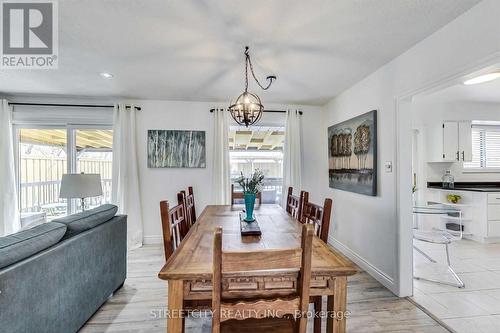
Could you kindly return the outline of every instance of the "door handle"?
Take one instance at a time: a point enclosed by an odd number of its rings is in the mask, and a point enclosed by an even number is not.
[[[459,151],[457,151],[457,158],[456,158],[458,162],[460,160],[459,153]]]
[[[462,160],[465,161],[465,151],[462,151]]]

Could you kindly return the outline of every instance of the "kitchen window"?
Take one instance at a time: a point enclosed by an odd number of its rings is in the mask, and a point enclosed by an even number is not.
[[[472,124],[472,161],[464,163],[464,171],[491,172],[496,172],[500,171],[500,124]]]

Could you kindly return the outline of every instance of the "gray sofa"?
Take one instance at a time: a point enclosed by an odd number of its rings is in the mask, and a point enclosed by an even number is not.
[[[127,232],[127,217],[123,215],[116,215],[116,206],[104,205],[95,209],[73,215],[34,227],[16,234],[0,238],[0,332],[19,333],[64,333],[77,332],[108,298],[114,292],[124,284],[126,274]]]

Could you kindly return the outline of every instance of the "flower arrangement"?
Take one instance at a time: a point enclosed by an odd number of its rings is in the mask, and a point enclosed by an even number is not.
[[[241,172],[241,176],[236,179],[236,183],[238,183],[242,188],[244,193],[255,194],[256,194],[262,191],[263,187],[263,183],[264,175],[261,169],[256,169],[253,174],[251,178],[248,178],[243,175],[243,172]]]

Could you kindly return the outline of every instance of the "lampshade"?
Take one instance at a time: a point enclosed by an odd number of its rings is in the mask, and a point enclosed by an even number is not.
[[[82,198],[99,196],[103,194],[102,190],[101,179],[100,174],[64,174],[62,177],[60,192],[59,196],[62,198]]]

